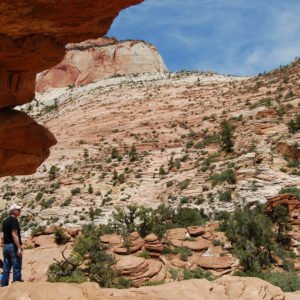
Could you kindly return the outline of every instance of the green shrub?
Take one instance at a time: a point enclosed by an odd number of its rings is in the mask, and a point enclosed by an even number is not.
[[[286,194],[284,193],[294,194],[299,201],[300,199],[300,189],[295,187],[288,187],[286,188],[282,188],[279,192],[279,194]]]
[[[173,254],[179,254],[180,252],[180,258],[181,260],[186,262],[187,260],[188,262],[188,257],[193,255],[191,254],[193,254],[191,250],[185,247],[177,247],[172,250]]]
[[[70,204],[72,200],[73,199],[69,198],[65,200],[61,205],[61,207],[64,207],[70,205]]]
[[[220,201],[224,202],[228,202],[232,200],[231,192],[232,191],[228,190],[227,191],[219,193],[219,197]]]
[[[83,282],[87,277],[91,281],[97,282],[102,287],[121,287],[124,283],[125,287],[129,286],[128,281],[120,280],[121,274],[115,271],[111,268],[116,262],[115,258],[111,254],[106,253],[107,247],[102,244],[100,238],[104,233],[111,233],[111,228],[101,225],[97,227],[91,224],[82,226],[82,235],[75,240],[71,257],[66,260],[50,265],[47,275],[50,282],[59,281],[77,282],[78,276]]]
[[[111,158],[114,159],[118,158],[119,154],[117,149],[115,148],[116,147],[112,148],[111,154]]]
[[[44,209],[51,208],[53,203],[55,202],[55,197],[53,197],[47,200],[44,200],[44,198],[41,202],[41,206],[43,210]]]
[[[213,246],[224,246],[224,243],[219,240],[214,240],[213,242]]]
[[[56,244],[61,245],[63,245],[67,243],[69,239],[68,238],[67,236],[62,229],[63,228],[55,228],[54,230],[55,240]]]
[[[34,227],[31,231],[31,234],[32,236],[36,234],[36,233],[43,232],[47,229],[46,228],[45,226],[39,226],[35,228]]]
[[[71,194],[74,195],[79,194],[81,190],[78,186],[77,188],[75,188],[71,190]]]
[[[58,177],[59,173],[59,170],[61,170],[57,167],[53,165],[53,167],[52,165],[49,171],[49,180],[51,181]]]
[[[237,209],[220,224],[220,229],[225,231],[226,236],[232,244],[234,253],[239,259],[241,264],[244,268],[245,271],[255,272],[259,272],[266,266],[270,265],[272,258],[271,252],[274,247],[274,243],[273,239],[274,235],[272,231],[272,224],[269,218],[265,217],[262,206],[258,206],[251,210],[247,207]]]
[[[174,183],[173,181],[168,181],[166,184],[167,187],[171,187]]]
[[[183,190],[187,188],[191,182],[191,179],[186,179],[183,181],[178,183],[177,186],[177,188],[178,186],[180,190]]]
[[[150,255],[149,251],[145,250],[144,251],[138,254],[137,256],[140,257],[147,259],[151,258],[150,257]]]
[[[236,176],[234,170],[229,168],[230,169],[227,169],[220,174],[213,174],[210,178],[210,179],[212,182],[212,186],[214,186],[225,181],[226,181],[231,184],[235,184],[236,182]]]
[[[176,269],[173,268],[169,269],[169,271],[170,275],[171,273],[171,277],[173,280],[177,280],[179,275],[179,271]]]
[[[208,271],[209,272],[205,272],[202,268],[198,267],[193,271],[192,271],[188,269],[184,269],[183,279],[185,280],[196,279],[206,279],[210,281],[214,280],[213,276],[212,278],[212,273]]]
[[[160,166],[159,173],[160,176],[162,176],[166,174],[165,170],[164,170],[163,166]]]
[[[143,284],[143,286],[156,286],[165,284],[165,281],[163,280],[155,282],[151,281],[148,281]]]
[[[92,184],[89,184],[88,191],[89,194],[93,194],[93,189],[91,185]]]
[[[186,148],[188,149],[193,147],[194,143],[193,141],[189,140],[186,144]]]
[[[234,274],[235,276],[250,277],[257,277],[269,282],[270,283],[281,288],[284,292],[294,292],[298,290],[300,290],[300,276],[295,272],[271,272],[247,273],[238,271]]]

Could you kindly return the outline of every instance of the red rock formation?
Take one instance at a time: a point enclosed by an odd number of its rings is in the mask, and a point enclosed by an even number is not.
[[[291,222],[297,224],[299,223],[300,219],[300,201],[292,194],[281,194],[268,199],[268,201],[265,207],[264,211],[267,216],[271,216],[274,209],[278,206],[283,206],[287,208],[288,213],[292,218]]]
[[[187,228],[190,235],[190,236],[195,237],[202,235],[206,233],[206,229],[202,227],[198,226],[191,226]]]
[[[108,31],[113,20],[118,14],[120,10],[143,1],[144,0],[108,0],[96,1],[92,0],[80,1],[67,0],[63,1],[55,0],[51,1],[41,0],[23,0],[15,1],[3,0],[0,4],[0,95],[0,108],[10,107],[29,102],[34,98],[36,74],[55,65],[62,60],[65,52],[64,45],[70,42],[77,42],[91,38],[102,36]],[[46,129],[34,125],[38,132],[31,130],[28,136],[29,130],[25,128],[27,139],[19,135],[23,122],[14,125],[19,130],[14,134],[10,130],[10,144],[13,144],[13,148],[2,148],[0,156],[0,176],[27,174],[33,173],[49,154],[49,149],[56,141]],[[0,138],[1,144],[7,144],[7,134],[3,131],[3,115],[11,116],[8,110],[1,111]],[[48,134],[48,142],[44,140]],[[20,136],[20,140],[12,140]],[[28,126],[28,122],[24,125]]]
[[[278,143],[277,143],[276,147],[279,153],[280,153],[287,156],[291,159],[300,160],[300,149],[294,146],[284,142],[280,142]]]
[[[150,234],[146,236],[144,240],[145,240],[145,249],[149,251],[151,257],[158,257],[162,254],[163,246],[162,242],[161,242],[155,234]]]
[[[41,163],[48,157],[50,153],[49,148],[56,144],[56,138],[44,127],[39,125],[25,113],[8,108],[0,110],[0,176],[18,175],[33,174]]]
[[[145,282],[149,280],[159,274],[162,269],[162,264],[160,261],[146,260],[143,258],[132,256],[127,256],[120,258],[116,265],[113,266],[114,269],[122,272],[122,275],[126,278],[130,279],[135,285],[140,286]]]
[[[91,40],[77,44],[71,44],[67,45],[67,52],[63,60],[56,66],[38,75],[36,87],[36,92],[43,92],[52,88],[58,88],[65,87],[69,85],[77,85],[75,86],[85,85],[99,80],[119,75],[128,75],[140,73],[153,73],[166,72],[167,69],[161,57],[153,45],[139,41],[125,41],[119,42],[113,38],[99,38],[101,39]]]
[[[140,237],[138,232],[134,232],[129,235],[130,246],[130,253],[133,253],[139,250],[144,246],[144,242],[142,238]],[[121,244],[120,244],[115,247],[114,246],[113,252],[117,254],[128,254],[128,250],[129,250],[123,243]]]
[[[266,109],[268,110],[264,110],[257,112],[256,116],[259,117],[265,117],[272,116],[276,116],[276,111],[273,109]]]
[[[214,270],[221,269],[226,269],[231,268],[231,267],[233,263],[234,262],[232,258],[224,256],[225,257],[214,257],[195,255],[192,259],[194,263],[203,268],[208,269],[216,269]]]

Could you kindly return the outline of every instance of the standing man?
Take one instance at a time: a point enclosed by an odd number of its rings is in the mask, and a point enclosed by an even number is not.
[[[9,278],[11,267],[13,267],[13,282],[18,281],[22,281],[21,268],[22,270],[22,247],[21,249],[22,244],[19,223],[17,218],[21,215],[21,211],[22,207],[14,203],[9,209],[9,216],[3,223],[2,227],[4,238],[4,243],[3,252],[4,264],[2,282],[2,287],[7,286],[9,282]]]

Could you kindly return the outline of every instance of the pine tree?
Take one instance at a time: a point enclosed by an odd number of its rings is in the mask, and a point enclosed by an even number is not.
[[[136,160],[137,160],[137,155],[136,148],[133,144],[129,153],[130,161],[132,162]]]
[[[113,149],[112,147],[111,158],[114,159],[118,158],[119,154],[118,155],[118,150],[114,147]]]
[[[223,120],[221,124],[221,142],[222,150],[223,150],[228,153],[232,152],[233,150],[234,143],[232,139],[233,139],[233,137],[232,128],[230,124],[227,120]]]

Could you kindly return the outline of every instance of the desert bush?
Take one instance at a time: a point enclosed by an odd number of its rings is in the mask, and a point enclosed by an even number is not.
[[[238,208],[226,219],[221,223],[220,228],[224,230],[227,237],[233,246],[233,252],[239,259],[241,264],[244,268],[245,271],[255,272],[259,272],[266,266],[270,265],[272,258],[271,252],[274,247],[272,227],[272,223],[268,218],[264,216],[262,208],[258,206],[252,210],[248,207]]]
[[[70,205],[72,200],[71,198],[67,198],[61,205],[61,207],[64,207]]]
[[[223,202],[228,202],[232,200],[231,192],[232,191],[228,190],[227,191],[219,193],[219,200]]]
[[[207,271],[206,273],[202,268],[198,267],[196,269],[192,271],[188,269],[184,269],[183,278],[184,280],[197,279],[206,279],[210,281],[214,280],[214,279],[211,272]]]
[[[52,165],[49,171],[49,180],[51,181],[58,177],[59,173],[59,170],[61,170],[57,167],[53,165]]]
[[[138,254],[137,256],[140,257],[147,259],[151,258],[150,257],[150,255],[149,251],[145,250],[144,251]]]
[[[82,235],[75,240],[72,255],[68,258],[64,257],[64,260],[60,262],[58,261],[50,266],[47,273],[49,281],[70,282],[81,282],[89,280],[96,282],[102,287],[108,287],[106,288],[117,287],[128,287],[132,284],[129,281],[120,279],[122,274],[113,270],[112,267],[116,262],[115,258],[111,254],[106,253],[107,247],[102,244],[100,240],[101,235],[107,233],[111,233],[111,228],[103,225],[97,227],[91,224],[83,226],[82,231]]]
[[[71,195],[73,196],[80,193],[81,189],[78,187],[71,190]]]
[[[193,180],[189,179],[185,179],[184,181],[178,183],[177,186],[180,190],[183,190],[187,188],[191,182]]]
[[[287,193],[294,194],[299,201],[300,199],[300,189],[296,187],[288,187],[286,188],[282,188],[279,192],[279,194],[283,194]]]
[[[212,181],[212,186],[214,186],[225,181],[226,181],[231,184],[235,184],[236,182],[236,176],[234,170],[229,168],[230,169],[227,169],[220,174],[214,174],[208,179]]]
[[[234,274],[235,276],[250,277],[257,277],[269,282],[270,283],[281,288],[284,292],[293,292],[299,290],[300,290],[300,276],[295,272],[265,272],[253,273],[249,272],[247,273],[239,271]]]
[[[56,244],[61,245],[63,245],[67,243],[69,239],[68,238],[66,234],[64,232],[62,228],[55,228],[54,230],[55,240]]]

